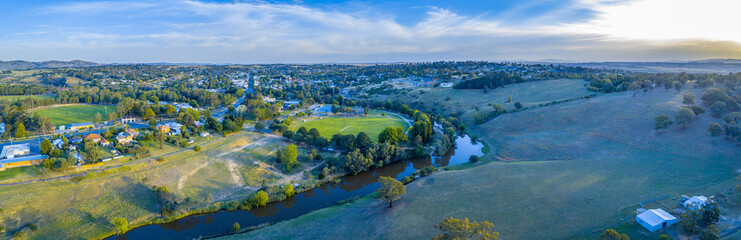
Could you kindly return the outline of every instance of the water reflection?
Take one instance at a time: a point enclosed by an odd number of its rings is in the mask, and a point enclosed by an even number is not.
[[[471,155],[481,156],[483,145],[474,141],[466,135],[456,139],[456,148],[448,151],[444,156],[409,160],[393,163],[364,172],[343,177],[339,183],[326,184],[296,195],[283,201],[271,203],[266,206],[246,211],[223,211],[209,214],[189,216],[169,223],[144,226],[131,230],[118,239],[188,239],[213,235],[230,233],[232,224],[237,222],[244,227],[286,220],[294,218],[309,212],[334,205],[339,201],[356,196],[364,196],[376,190],[381,186],[377,182],[381,175],[400,179],[411,174],[415,171],[431,165],[440,166],[447,166],[467,162]]]

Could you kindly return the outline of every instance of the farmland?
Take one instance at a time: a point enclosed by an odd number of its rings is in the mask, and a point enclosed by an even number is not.
[[[73,123],[88,122],[92,122],[96,113],[100,113],[104,121],[106,117],[106,112],[115,112],[115,106],[107,105],[96,105],[80,104],[78,105],[56,105],[39,108],[32,111],[40,114],[38,115],[49,117],[54,125],[58,126],[63,125],[67,125]]]
[[[296,131],[303,126],[307,129],[316,128],[322,136],[329,138],[335,134],[356,134],[362,131],[377,142],[378,135],[387,127],[401,127],[405,128],[410,127],[403,120],[396,116],[388,114],[383,115],[380,111],[372,111],[366,116],[362,115],[354,116],[340,116],[320,117],[316,116],[303,119],[294,120],[289,130]]]
[[[505,239],[545,239],[592,238],[606,227],[619,227],[633,239],[655,239],[657,234],[650,234],[632,221],[638,202],[666,195],[712,195],[725,192],[736,184],[737,169],[741,168],[737,158],[741,151],[735,144],[721,140],[715,141],[707,134],[707,124],[719,120],[703,114],[687,128],[673,127],[661,134],[653,132],[653,118],[662,113],[673,116],[681,105],[683,93],[692,92],[699,96],[702,90],[691,90],[678,93],[661,89],[633,96],[633,92],[618,93],[507,114],[478,126],[470,127],[470,132],[484,140],[493,151],[484,158],[490,162],[477,167],[438,173],[407,186],[407,194],[390,209],[384,207],[383,203],[368,198],[349,204],[322,210],[236,237],[278,238],[316,236],[320,232],[333,232],[338,238],[353,236],[368,236],[372,238],[395,239],[402,238],[425,239],[435,235],[434,225],[447,217],[468,218],[479,221],[486,220],[492,222]],[[332,224],[341,220],[344,224]]]

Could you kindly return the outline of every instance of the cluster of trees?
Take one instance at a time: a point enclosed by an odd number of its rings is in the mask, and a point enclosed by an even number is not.
[[[466,218],[462,220],[456,218],[450,217],[445,219],[440,223],[434,226],[435,228],[443,232],[432,239],[437,240],[472,239],[490,239],[495,240],[499,238],[499,233],[493,230],[494,226],[493,224],[487,221],[478,222],[474,221],[470,221]]]
[[[51,91],[51,87],[41,85],[33,84],[29,85],[15,84],[10,85],[8,84],[0,84],[0,95],[34,95],[45,94]]]
[[[711,199],[710,201],[703,206],[685,211],[681,216],[682,220],[680,224],[683,230],[691,234],[698,234],[701,240],[714,240],[719,238],[717,229],[714,224],[719,221],[720,211],[716,202]]]
[[[297,147],[295,144],[291,144],[287,146],[282,150],[280,150],[280,149],[276,151],[276,158],[278,163],[280,163],[284,164],[286,172],[290,172],[292,168],[298,165],[298,160],[297,158],[299,154],[298,151]]]

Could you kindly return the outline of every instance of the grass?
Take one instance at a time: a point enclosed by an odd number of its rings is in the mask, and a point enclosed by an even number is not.
[[[2,95],[4,96],[0,96],[0,101],[16,102],[17,101],[22,99],[31,98],[38,99],[53,98],[53,96],[49,95]]]
[[[272,159],[271,152],[263,152],[262,149],[276,149],[288,144],[277,137],[248,132],[239,132],[226,138],[220,137],[198,140],[197,144],[202,147],[202,151],[196,152],[190,149],[184,150],[170,146],[153,154],[164,154],[165,162],[146,161],[96,173],[91,173],[77,181],[64,181],[58,180],[13,186],[0,187],[0,205],[3,210],[0,216],[0,224],[8,230],[12,230],[33,221],[40,229],[27,233],[28,239],[96,239],[111,233],[113,229],[109,221],[116,217],[125,217],[132,226],[151,222],[159,216],[159,206],[151,186],[165,186],[173,193],[183,198],[189,197],[199,202],[201,207],[212,206],[206,200],[209,194],[217,201],[227,201],[246,198],[262,186],[262,182],[274,183],[278,180],[272,173],[266,172],[255,165],[255,160]],[[37,175],[35,167],[12,168],[0,173],[0,179],[10,178],[14,179],[28,174]],[[259,176],[253,176],[238,183],[234,183],[228,162],[232,162],[236,175],[259,173]],[[106,167],[129,162],[123,159],[105,163]]]
[[[459,113],[463,113],[462,120],[469,124],[473,123],[473,118],[477,106],[480,110],[491,109],[490,104],[499,104],[508,110],[515,109],[514,104],[519,101],[523,103],[524,107],[536,106],[543,103],[547,103],[556,100],[567,99],[589,95],[594,93],[587,90],[586,81],[575,79],[557,79],[549,80],[528,82],[508,85],[502,88],[497,88],[486,93],[481,89],[424,88],[417,88],[410,90],[401,90],[404,91],[411,91],[400,94],[393,94],[388,97],[393,100],[398,100],[406,104],[421,106],[446,114]],[[513,101],[508,103],[510,95]]]
[[[322,136],[328,139],[335,134],[339,133],[344,135],[351,134],[355,135],[362,131],[366,133],[372,140],[377,141],[378,135],[387,127],[399,127],[408,128],[409,126],[404,121],[397,117],[389,114],[383,116],[381,112],[376,111],[372,111],[366,116],[362,115],[354,116],[334,116],[312,117],[294,120],[289,129],[296,132],[300,127],[304,127],[308,130],[312,128],[317,128]]]
[[[60,126],[61,125],[66,125],[74,123],[87,122],[93,122],[96,113],[101,113],[102,119],[106,119],[106,108],[107,108],[108,113],[115,112],[115,106],[103,105],[57,105],[53,106],[45,107],[35,110],[39,115],[49,117],[54,125]]]
[[[704,114],[685,130],[675,126],[658,136],[653,130],[653,118],[662,113],[673,116],[681,105],[682,97],[687,91],[677,94],[673,91],[655,90],[651,93],[618,93],[505,115],[469,130],[480,135],[493,152],[484,158],[501,160],[466,169],[438,173],[407,186],[407,194],[394,204],[394,209],[385,208],[383,203],[369,198],[350,204],[317,211],[304,216],[232,238],[241,237],[263,239],[286,238],[304,238],[331,231],[337,239],[358,236],[380,239],[428,239],[438,233],[433,226],[447,217],[468,218],[472,220],[492,222],[503,239],[593,239],[606,228],[616,228],[631,235],[631,239],[654,239],[655,234],[650,234],[635,224],[633,213],[640,201],[667,195],[675,197],[682,195],[714,195],[725,192],[737,183],[737,171],[741,166],[737,159],[741,150],[736,144],[722,140],[714,141],[707,133],[707,124],[719,120]],[[669,207],[676,207],[676,202],[662,204]],[[691,90],[697,96],[702,90]]]

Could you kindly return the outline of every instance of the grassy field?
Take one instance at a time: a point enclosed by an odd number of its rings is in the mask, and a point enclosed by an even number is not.
[[[345,116],[317,117],[312,117],[294,120],[289,129],[296,132],[301,127],[305,127],[306,129],[317,128],[322,136],[328,139],[338,133],[345,135],[350,134],[357,134],[362,131],[364,132],[376,142],[379,134],[387,127],[398,127],[409,128],[408,124],[400,118],[388,114],[383,116],[381,112],[371,110],[367,117],[363,115],[346,117]]]
[[[106,107],[108,112],[115,112],[115,106],[107,105],[53,105],[55,106],[43,107],[33,111],[39,113],[39,115],[49,117],[54,125],[58,126],[63,125],[67,125],[73,123],[88,122],[92,122],[96,113],[101,113],[102,119],[106,119]]]
[[[21,99],[31,98],[38,99],[49,98],[53,98],[53,96],[49,95],[2,95],[4,96],[0,96],[0,101],[16,102],[17,101]]]
[[[556,80],[535,81],[508,85],[502,88],[497,88],[486,93],[480,89],[425,88],[417,88],[401,94],[393,94],[387,97],[392,100],[397,100],[407,104],[424,107],[448,114],[457,113],[463,113],[462,119],[469,124],[473,122],[473,117],[477,107],[481,110],[493,108],[489,104],[499,104],[508,110],[515,109],[514,103],[519,101],[526,107],[534,106],[552,101],[584,96],[595,93],[587,90],[585,81],[576,79],[554,79]],[[512,101],[508,103],[510,95],[512,97]]]
[[[158,154],[164,154],[165,162],[159,162],[151,160],[97,173],[91,173],[88,177],[78,181],[59,180],[14,186],[0,187],[0,207],[3,211],[0,215],[0,225],[11,231],[32,222],[37,225],[39,230],[26,232],[29,239],[86,239],[97,238],[112,231],[112,225],[108,222],[115,217],[124,217],[132,224],[146,222],[159,216],[159,206],[151,186],[165,186],[176,195],[183,198],[189,197],[203,206],[209,206],[208,195],[212,195],[213,201],[226,201],[245,198],[264,185],[283,184],[292,180],[301,181],[301,172],[303,167],[314,166],[320,162],[302,163],[296,174],[285,175],[275,170],[279,167],[273,162],[274,150],[289,144],[278,137],[247,132],[239,132],[226,137],[216,137],[200,140],[195,143],[203,148],[198,153],[190,149],[181,149],[168,146],[172,151],[154,151]],[[0,173],[0,179],[32,174],[24,172],[35,170],[34,167],[13,169]],[[105,163],[106,166],[125,164],[127,160],[116,160]],[[0,234],[0,238],[6,237]]]
[[[320,210],[304,216],[232,238],[313,238],[329,231],[338,239],[360,236],[378,239],[428,239],[437,234],[433,226],[447,217],[467,218],[491,221],[504,239],[593,239],[606,228],[617,228],[629,234],[632,239],[655,239],[659,233],[649,233],[634,223],[634,214],[638,202],[666,195],[677,198],[681,195],[715,195],[726,192],[737,183],[741,147],[721,139],[714,141],[707,132],[707,124],[719,120],[704,114],[685,130],[675,126],[658,136],[653,130],[653,118],[663,112],[673,117],[681,104],[683,92],[676,95],[674,91],[656,90],[647,94],[639,93],[634,97],[632,92],[613,94],[505,115],[470,129],[490,145],[493,152],[484,159],[500,159],[474,168],[437,173],[407,186],[407,194],[389,210],[380,202],[369,198],[347,205]],[[662,206],[673,208],[679,206],[677,201],[667,200]],[[702,91],[692,90],[698,97]]]

